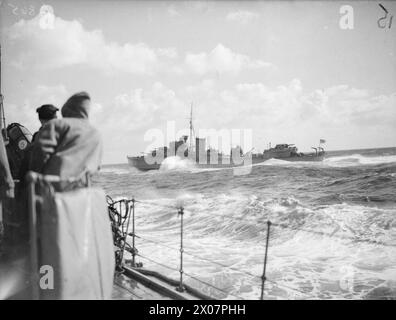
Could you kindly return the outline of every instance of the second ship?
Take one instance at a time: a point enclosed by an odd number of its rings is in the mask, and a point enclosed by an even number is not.
[[[274,147],[270,147],[261,153],[243,152],[242,148],[238,146],[232,149],[229,156],[213,148],[206,148],[206,138],[195,137],[195,144],[193,144],[193,133],[194,131],[192,117],[192,110],[191,108],[190,119],[190,136],[184,135],[177,141],[172,141],[169,145],[154,149],[150,152],[140,156],[127,156],[129,165],[141,171],[158,170],[166,158],[177,156],[183,159],[188,159],[194,163],[195,167],[200,168],[228,168],[237,167],[260,163],[272,159],[276,159],[288,161],[323,161],[325,154],[324,148],[321,146],[325,141],[321,139],[318,147],[313,147],[315,152],[305,154],[298,151],[297,147],[293,144],[278,144]]]

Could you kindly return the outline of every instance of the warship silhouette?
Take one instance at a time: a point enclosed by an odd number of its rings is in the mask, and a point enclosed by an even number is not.
[[[322,145],[326,141],[320,138],[319,147],[311,147],[316,151],[309,153],[298,152],[298,148],[293,144],[278,144],[274,147],[270,147],[261,153],[254,153],[251,151],[244,153],[241,147],[239,146],[231,148],[229,156],[214,148],[206,147],[206,138],[194,137],[194,130],[192,114],[192,105],[191,107],[189,122],[190,126],[190,135],[184,135],[177,141],[172,141],[169,145],[154,149],[150,152],[139,156],[127,156],[128,164],[133,167],[141,171],[158,170],[166,158],[177,156],[182,159],[188,159],[194,163],[195,167],[200,168],[224,168],[244,166],[263,162],[272,159],[277,159],[287,161],[323,161],[325,155],[325,151]]]

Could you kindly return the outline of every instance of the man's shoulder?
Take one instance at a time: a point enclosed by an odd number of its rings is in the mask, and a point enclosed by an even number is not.
[[[47,126],[45,127],[50,126],[54,127],[56,131],[69,131],[67,132],[74,131],[80,133],[81,133],[81,130],[88,132],[89,132],[90,135],[96,136],[100,136],[100,134],[98,130],[86,119],[72,118],[62,118],[60,119],[53,119],[49,121],[44,125]]]
[[[89,122],[89,121],[85,119],[71,118],[62,118],[58,119],[53,119],[47,122],[46,125],[53,126],[56,128],[67,128],[80,127],[91,128],[92,126]]]
[[[94,127],[90,121],[86,119],[72,118],[63,118],[61,119],[57,119],[53,120],[55,125],[55,126],[60,128],[60,130],[74,131],[77,133],[85,132],[91,136],[95,136],[100,137],[100,135],[99,130]]]
[[[68,121],[64,121],[65,119],[61,118],[63,119],[52,119],[45,123],[39,130],[40,131],[49,127],[61,128],[64,127],[70,126],[70,124]]]

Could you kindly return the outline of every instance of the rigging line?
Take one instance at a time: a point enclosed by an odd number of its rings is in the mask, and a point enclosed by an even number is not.
[[[233,268],[233,267],[228,266],[215,261],[197,256],[190,253],[186,251],[183,252],[186,254],[192,256],[198,259],[206,261],[238,272],[242,274],[248,275],[252,277],[253,278],[261,279],[261,277],[257,275],[252,274],[252,273]],[[316,298],[316,297],[296,288],[291,287],[287,285],[281,284],[267,278],[267,282],[268,281],[274,285],[279,286],[277,287],[282,287],[290,289],[296,291],[305,295],[312,298]],[[152,241],[151,239],[144,238],[140,236],[139,237],[139,238],[158,244],[173,250],[177,251],[180,249],[173,248],[169,246],[165,245],[164,245],[156,241]]]
[[[209,283],[198,278],[197,277],[186,272],[184,272],[185,275],[199,282],[215,289],[228,295],[231,295],[238,298],[242,300],[244,300],[245,299],[235,294],[230,293]],[[296,288],[291,287],[287,285],[281,284],[279,284],[273,280],[267,279],[267,281],[279,287],[282,287],[290,289],[296,291],[305,295],[308,297],[316,298],[314,296]],[[145,259],[158,265],[168,269],[174,271],[178,272],[179,270],[176,269],[171,267],[144,256],[138,253],[137,255],[144,259]]]
[[[199,282],[215,289],[224,293],[228,295],[230,294],[243,300],[244,299],[238,296],[227,292],[222,289],[217,287],[198,278],[188,273],[184,272],[185,275]],[[179,272],[180,271],[174,268],[173,268],[161,263],[147,257],[143,256],[142,255],[138,253],[137,255],[144,259],[145,259],[158,265],[173,271]]]
[[[184,251],[184,253],[198,259],[212,263],[220,266],[237,272],[251,277],[257,279],[261,280],[261,277],[259,276],[246,271],[240,270],[230,266],[208,259],[197,256],[186,251]],[[177,251],[179,251],[179,249],[173,248],[171,247],[150,239],[144,238],[140,236],[139,237],[139,238],[149,241],[168,248]]]
[[[180,206],[173,206],[160,204],[147,202],[138,200],[135,200],[135,202],[144,204],[149,205],[156,206],[158,207],[171,209],[176,210],[180,209]]]
[[[180,251],[180,248],[172,247],[155,240],[149,239],[148,238],[137,235],[134,236],[136,237],[146,241],[151,242],[163,247],[176,251]]]
[[[251,277],[261,279],[261,277],[257,275],[255,275],[249,272],[238,269],[235,268],[221,263],[210,259],[204,258],[186,251],[184,251],[184,253],[195,258],[200,260],[209,262],[217,265],[240,273],[243,274],[251,276]],[[157,244],[157,245],[165,247],[172,250],[179,251],[180,249],[172,247],[154,240],[139,236],[136,236],[144,240]]]
[[[192,256],[198,259],[206,261],[229,269],[252,277],[253,278],[261,279],[261,277],[257,275],[255,275],[249,272],[240,270],[220,263],[212,260],[203,258],[192,254],[186,251],[183,252],[186,254]],[[309,297],[315,298],[315,296],[309,294],[301,290],[288,286],[289,285],[280,284],[274,281],[267,278],[267,281],[279,287],[285,287],[303,294]],[[152,240],[146,238],[140,237],[141,239],[153,242],[161,245],[163,244],[160,243],[155,242],[157,241],[150,241]],[[180,250],[179,249],[173,248],[166,245],[163,245],[164,246],[170,249],[176,250]]]
[[[113,198],[108,195],[107,194],[106,198],[108,205],[113,206],[120,203],[126,203],[126,204],[130,202],[131,202],[133,201],[126,198],[124,198],[117,200],[113,200]]]
[[[136,255],[141,257],[142,258],[147,260],[158,265],[173,271],[179,272],[179,270],[175,268],[171,267],[156,261],[140,254],[141,253],[137,253]]]
[[[230,220],[239,221],[246,223],[253,226],[257,226],[257,224],[253,222],[248,221],[247,222],[245,218],[239,217],[241,218],[235,217],[231,217],[224,215],[213,213],[208,213],[204,211],[202,212],[205,214],[210,215],[218,217],[225,218]],[[267,228],[263,229],[259,231],[265,231],[266,229]],[[189,212],[189,210],[184,210],[187,212]]]
[[[253,226],[258,226],[255,223],[246,221],[247,220],[243,218],[233,217],[229,217],[229,216],[212,213],[206,213],[204,210],[203,213],[205,213],[208,215],[210,215],[228,219],[230,220],[239,221],[246,223]],[[171,206],[153,203],[145,202],[146,201],[135,200],[135,202],[144,204],[149,205],[151,205],[163,208],[167,208],[176,210],[180,209],[180,206]],[[263,229],[260,231],[264,231],[267,229]],[[118,202],[119,202],[124,200],[118,200]],[[126,201],[130,201],[132,200],[128,200]]]
[[[195,280],[215,289],[216,289],[226,294],[228,294],[239,298],[243,300],[245,300],[243,298],[237,295],[229,293],[224,290],[214,286],[198,278],[197,277],[186,272],[184,272],[184,274]],[[289,285],[279,284],[271,279],[267,279],[267,281],[279,287],[282,287],[290,289],[296,291],[305,295],[305,296],[315,298],[315,296],[309,294],[303,291],[293,287],[287,286]],[[175,268],[170,267],[166,265],[144,256],[138,253],[137,255],[144,259],[145,259],[170,270],[178,272],[178,271],[180,271]],[[252,275],[252,276],[261,278],[255,275]]]
[[[117,204],[122,203],[130,202],[130,200],[126,199],[115,200],[109,199],[111,200],[107,200],[112,202],[108,203],[109,205],[113,206]]]
[[[253,274],[252,273],[240,270],[237,269],[218,262],[203,258],[192,254],[186,251],[184,251],[184,253],[198,259],[216,264],[222,267],[227,268],[231,270],[233,270],[245,275],[251,276],[253,278],[261,279],[261,277]],[[172,249],[176,251],[179,251],[179,249],[173,248],[169,246],[163,244],[156,241],[152,241],[151,239],[144,238],[140,236],[139,237],[139,238],[161,245],[167,248]],[[228,292],[222,291],[228,294],[230,294]],[[184,274],[187,274],[185,271]],[[215,288],[218,289],[220,288]]]
[[[207,213],[203,211],[203,213],[209,215],[224,218],[234,221],[240,221],[250,225],[251,226],[253,226],[257,227],[257,224],[252,222],[247,221],[243,218],[230,217],[225,215],[221,215],[213,213]],[[258,230],[261,232],[266,230],[266,228],[265,228]],[[186,210],[185,212],[191,212],[187,210]]]

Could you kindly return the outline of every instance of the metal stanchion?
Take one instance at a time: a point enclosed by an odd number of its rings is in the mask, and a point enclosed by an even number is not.
[[[135,200],[136,199],[132,198],[132,235],[132,267],[136,267],[136,263],[135,259],[136,255],[135,238]]]
[[[129,206],[129,202],[128,201],[124,201],[125,203],[125,207],[126,213],[128,217],[126,228],[125,232],[124,233],[123,245],[121,253],[121,264],[122,266],[123,262],[124,253],[127,241],[128,232],[130,220],[130,214],[129,210],[130,210]],[[123,202],[120,202],[120,212],[122,215],[122,207],[121,203]]]
[[[266,269],[268,252],[269,242],[270,230],[271,222],[269,221],[267,221],[267,231],[266,244],[264,260],[264,266],[262,278],[261,295],[260,299],[263,300],[264,296],[264,289],[266,278]]]
[[[183,251],[184,253],[183,244],[183,219],[184,211],[183,207],[181,207],[178,212],[178,216],[179,214],[181,218],[180,233],[180,271],[179,269],[180,275],[180,279],[179,286],[175,289],[180,292],[184,292],[185,289],[183,285]]]

